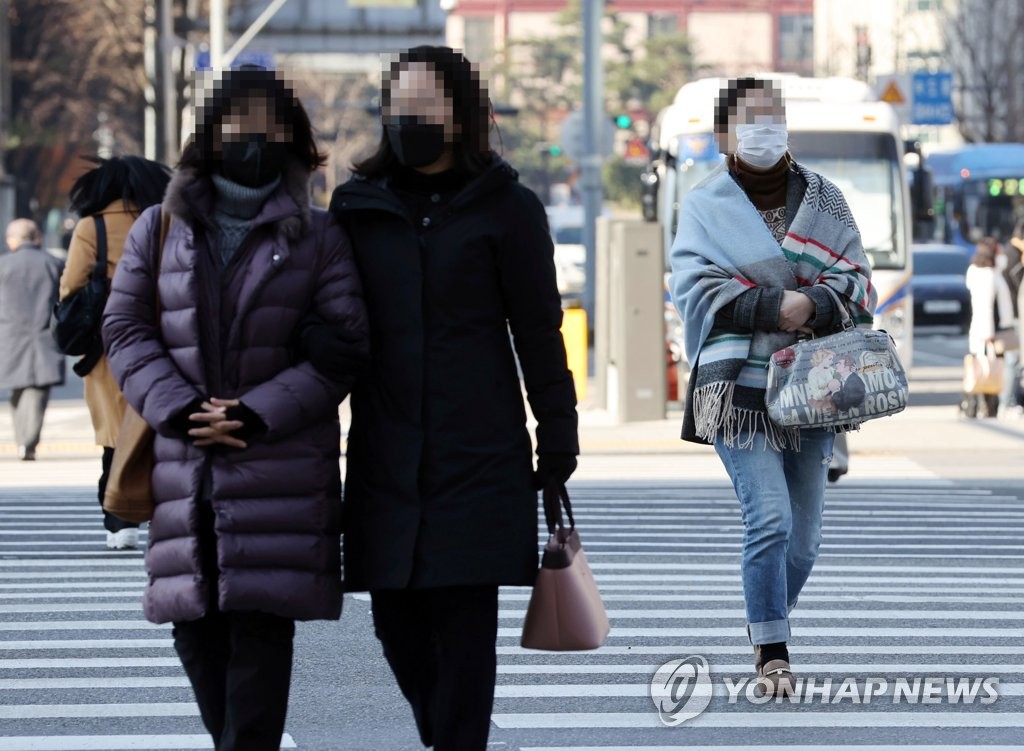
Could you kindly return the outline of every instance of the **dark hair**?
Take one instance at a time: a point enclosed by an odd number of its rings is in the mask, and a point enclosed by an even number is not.
[[[194,169],[204,174],[212,171],[215,157],[214,146],[216,131],[233,103],[253,95],[261,96],[274,103],[275,116],[292,131],[289,151],[307,170],[312,171],[326,163],[326,156],[317,149],[310,118],[290,85],[279,72],[251,66],[243,66],[238,70],[224,71],[211,90],[205,90],[202,103],[197,103],[195,131],[183,150],[177,167]]]
[[[975,252],[971,260],[971,264],[978,267],[991,268],[995,266],[995,260],[998,253],[998,244],[994,237],[985,237],[977,243]]]
[[[727,131],[731,116],[735,115],[738,104],[751,90],[764,90],[774,93],[781,98],[781,94],[776,83],[771,80],[748,77],[729,80],[726,88],[722,90],[716,100],[714,111],[714,129],[716,133]]]
[[[87,155],[84,159],[97,165],[78,178],[70,190],[70,210],[81,217],[90,216],[97,213],[118,199],[122,199],[125,210],[131,213],[138,213],[161,201],[170,178],[170,169],[164,165],[138,156],[119,156],[106,159]]]
[[[844,364],[852,370],[856,370],[857,364],[857,360],[852,356],[847,354],[841,356],[836,359],[836,364]]]
[[[486,88],[482,86],[478,71],[460,52],[448,47],[434,46],[418,46],[400,54],[385,73],[381,93],[381,116],[390,103],[390,87],[403,69],[410,63],[425,63],[440,77],[446,94],[451,97],[455,124],[460,128],[460,135],[453,143],[455,164],[462,171],[472,174],[480,173],[493,163],[496,156],[489,143],[489,131],[494,117]],[[354,172],[365,177],[378,177],[392,172],[398,163],[385,132],[383,132],[374,154],[352,166]]]

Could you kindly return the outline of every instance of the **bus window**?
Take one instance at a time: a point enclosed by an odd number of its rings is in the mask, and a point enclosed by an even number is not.
[[[790,136],[792,152],[799,163],[831,180],[843,193],[859,228],[864,246],[874,269],[900,269],[906,266],[906,249],[903,225],[905,220],[904,211],[903,178],[895,140],[891,134],[875,133],[811,132],[792,132]]]

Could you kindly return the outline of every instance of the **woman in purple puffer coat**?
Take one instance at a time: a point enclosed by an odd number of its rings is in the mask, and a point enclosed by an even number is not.
[[[351,338],[356,352],[368,352],[366,315],[359,281],[346,235],[328,214],[309,206],[309,175],[323,162],[301,103],[272,71],[246,70],[228,73],[197,113],[197,126],[167,191],[161,211],[172,218],[160,258],[161,207],[149,208],[132,227],[103,318],[108,360],[127,400],[156,431],[153,489],[156,503],[145,561],[150,579],[143,604],[148,620],[174,623],[174,644],[193,686],[203,720],[219,751],[278,749],[287,710],[295,620],[338,618],[341,612],[339,431],[338,406],[351,386],[352,375],[334,372],[329,380],[297,356],[304,319],[322,321]]]

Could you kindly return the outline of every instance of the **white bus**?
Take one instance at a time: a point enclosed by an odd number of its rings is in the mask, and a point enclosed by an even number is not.
[[[874,327],[884,329],[893,336],[906,368],[912,363],[913,308],[910,287],[911,263],[911,222],[909,189],[903,165],[903,143],[896,114],[888,104],[876,100],[869,86],[861,82],[842,78],[804,78],[793,75],[773,74],[765,76],[781,83],[785,99],[791,152],[798,162],[832,180],[845,195],[857,223],[873,270],[872,280],[879,294]],[[645,176],[645,216],[663,225],[667,264],[683,196],[719,164],[722,158],[713,135],[713,110],[724,79],[700,79],[682,86],[671,105],[658,115],[652,134],[652,163]]]

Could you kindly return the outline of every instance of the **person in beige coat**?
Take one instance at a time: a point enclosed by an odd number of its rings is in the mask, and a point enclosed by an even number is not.
[[[170,176],[169,170],[161,164],[135,156],[91,160],[97,165],[75,181],[70,194],[72,211],[82,217],[74,229],[63,274],[60,280],[59,297],[64,300],[87,285],[98,258],[98,229],[101,221],[105,231],[107,251],[107,278],[111,280],[122,255],[125,240],[134,221],[144,209],[161,201]],[[113,376],[106,357],[101,354],[84,378],[84,396],[89,409],[98,445],[104,447],[98,497],[101,507],[120,425],[127,404]],[[123,521],[104,511],[104,526],[107,532],[106,546],[111,549],[128,549],[138,547],[138,525]]]

